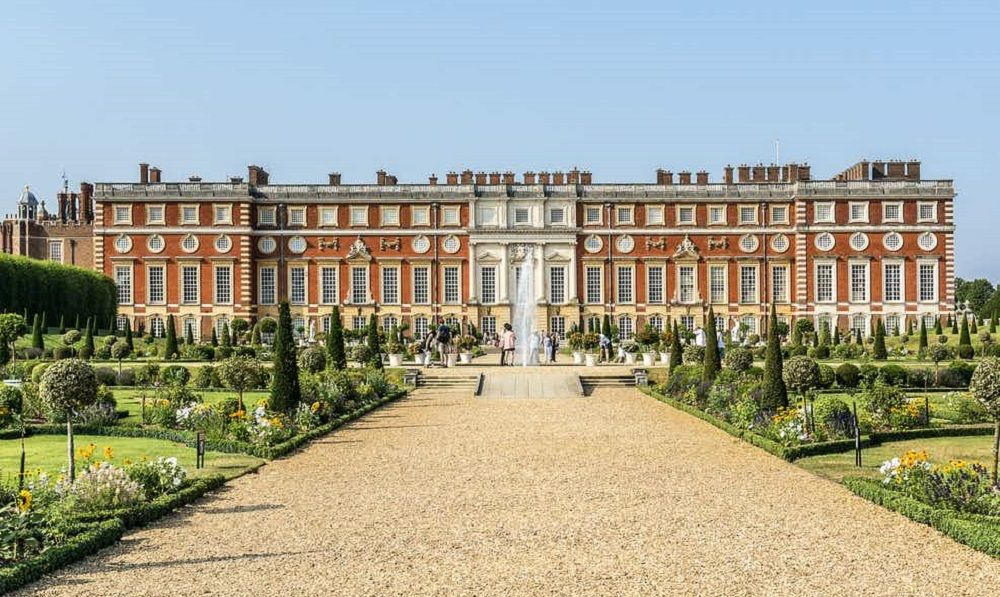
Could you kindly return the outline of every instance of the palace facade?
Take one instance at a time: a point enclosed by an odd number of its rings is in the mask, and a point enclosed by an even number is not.
[[[0,222],[0,252],[4,253],[57,262],[92,269],[95,264],[93,257],[93,204],[92,200],[93,186],[82,182],[79,193],[70,192],[67,185],[57,197],[57,213],[49,213],[43,200],[39,201],[29,186],[25,186],[17,202],[17,212],[5,216]]]
[[[141,164],[139,182],[95,184],[94,266],[118,282],[120,321],[159,334],[169,313],[198,338],[238,316],[252,320],[276,316],[278,302],[289,300],[297,327],[327,330],[332,306],[339,305],[348,327],[363,327],[374,312],[384,329],[405,322],[416,335],[438,320],[474,325],[489,333],[512,321],[522,262],[533,262],[533,287],[520,290],[537,301],[535,327],[565,333],[575,323],[584,326],[608,313],[626,338],[647,323],[660,328],[674,319],[691,329],[702,324],[710,304],[724,330],[744,323],[751,333],[759,332],[773,302],[784,321],[805,317],[868,334],[873,318],[882,317],[888,329],[954,310],[954,186],[951,180],[921,180],[919,161],[860,162],[828,180],[813,180],[807,164],[725,167],[722,182],[710,182],[708,173],[656,171],[655,183],[595,184],[589,171],[525,172],[519,181],[513,172],[450,172],[442,182],[432,175],[426,184],[402,184],[382,170],[373,184],[342,184],[340,174],[330,174],[326,184],[271,184],[264,168],[250,165],[246,180],[162,182],[160,170]]]

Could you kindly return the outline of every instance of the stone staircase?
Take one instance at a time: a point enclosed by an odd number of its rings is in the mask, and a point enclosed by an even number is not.
[[[590,396],[597,388],[635,388],[636,384],[634,375],[621,374],[619,375],[581,375],[580,380],[583,390],[585,396]]]
[[[445,374],[423,371],[418,380],[417,388],[421,390],[433,391],[439,393],[459,393],[469,395],[473,395],[479,387],[479,374]]]

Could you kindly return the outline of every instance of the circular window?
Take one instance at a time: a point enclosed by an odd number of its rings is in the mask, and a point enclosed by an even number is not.
[[[869,240],[867,235],[861,232],[857,232],[850,237],[849,243],[852,249],[858,251],[862,251],[866,249],[869,244]]]
[[[258,248],[262,253],[269,254],[273,252],[276,248],[276,242],[274,238],[269,236],[266,236],[259,239],[258,244]]]
[[[414,238],[412,242],[412,247],[414,252],[422,254],[430,250],[431,246],[430,241],[427,236],[421,235]]]
[[[122,234],[115,239],[115,248],[118,253],[126,253],[130,251],[132,247],[132,241],[130,237],[126,235]]]
[[[835,246],[835,240],[832,234],[828,233],[821,233],[815,237],[814,243],[817,249],[824,251],[829,251]]]
[[[155,253],[159,253],[163,251],[165,247],[165,242],[162,236],[158,235],[151,235],[147,240],[147,247],[149,251]]]
[[[744,252],[749,253],[756,251],[759,246],[759,241],[757,237],[753,235],[748,234],[743,236],[742,236],[739,242],[740,249]]]
[[[194,235],[188,234],[183,238],[181,242],[181,246],[182,250],[188,253],[192,253],[196,251],[199,247],[199,243],[198,239]]]
[[[288,249],[292,252],[297,254],[301,254],[306,250],[307,246],[307,242],[303,237],[299,236],[292,236],[288,241]]]
[[[603,245],[603,241],[599,236],[595,235],[591,235],[586,239],[585,244],[585,250],[590,253],[597,253],[602,249]]]
[[[453,254],[459,251],[460,247],[460,242],[458,238],[452,235],[450,235],[443,240],[442,247],[446,253]]]
[[[925,232],[918,237],[918,246],[923,250],[928,251],[932,250],[936,247],[937,243],[936,235],[930,232]]]
[[[892,251],[897,251],[903,247],[903,239],[900,234],[894,232],[890,232],[883,237],[883,244],[886,249]]]
[[[789,247],[789,241],[787,236],[783,234],[778,234],[771,238],[771,248],[776,252],[781,253],[786,251]]]
[[[215,248],[217,252],[222,253],[227,253],[231,250],[232,246],[232,242],[230,237],[226,235],[221,235],[216,238],[215,243]]]
[[[616,244],[617,250],[621,253],[630,253],[634,249],[635,245],[634,239],[631,236],[625,235],[618,237]]]

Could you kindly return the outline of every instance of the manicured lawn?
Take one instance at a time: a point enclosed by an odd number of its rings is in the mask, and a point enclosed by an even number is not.
[[[117,404],[117,410],[127,410],[130,414],[123,422],[139,422],[141,417],[142,401],[141,395],[146,392],[148,406],[156,394],[151,390],[147,391],[138,389],[114,389],[113,391]],[[213,404],[224,400],[229,397],[237,397],[237,392],[225,391],[196,391],[206,403]],[[244,393],[244,404],[252,406],[269,396],[268,391],[250,391]]]
[[[104,460],[103,449],[109,445],[113,451],[113,462],[120,465],[127,459],[135,462],[143,458],[176,457],[192,477],[222,473],[228,477],[236,476],[248,467],[261,463],[261,459],[241,454],[230,454],[215,452],[206,452],[205,463],[207,468],[195,470],[195,449],[182,444],[156,439],[103,436],[73,435],[77,449],[85,447],[90,443],[95,444],[93,461]],[[51,475],[58,475],[66,466],[66,435],[38,435],[26,438],[26,471],[42,470]],[[0,440],[0,473],[6,482],[16,477],[19,469],[20,450],[19,440]]]
[[[910,450],[926,450],[932,462],[945,463],[951,460],[962,460],[981,463],[991,467],[992,459],[992,435],[944,438],[929,438],[885,443],[875,447],[862,450],[863,468],[854,467],[854,452],[808,457],[794,463],[825,478],[839,481],[845,476],[863,476],[881,478],[878,469],[883,462]]]

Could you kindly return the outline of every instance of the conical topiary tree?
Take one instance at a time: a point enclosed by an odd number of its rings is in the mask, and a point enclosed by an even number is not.
[[[608,338],[612,340],[612,332],[610,316],[608,314],[604,314],[602,322],[601,333]]]
[[[347,359],[343,328],[339,306],[334,306],[331,318],[329,331],[326,338],[329,366],[336,370],[342,370],[347,368]]]
[[[788,406],[787,391],[783,377],[783,360],[777,326],[776,308],[772,302],[765,361],[764,374],[761,387],[762,391],[761,406],[770,410]]]
[[[710,305],[708,313],[708,316],[704,332],[705,334],[705,349],[703,361],[703,380],[710,382],[714,380],[721,366],[721,361],[718,349],[718,343],[714,311]]]
[[[63,313],[60,317],[60,325],[59,323],[60,334],[65,334],[67,330],[65,322],[65,316]]]
[[[918,346],[918,353],[922,354],[927,351],[928,345],[928,337],[927,333],[926,320],[923,318],[921,318],[919,339]]]
[[[974,352],[971,343],[970,331],[967,316],[963,314],[959,338],[958,351],[959,356],[964,359],[969,359],[974,356]]]
[[[996,310],[991,312],[989,319],[990,323],[989,324],[989,332],[994,335],[997,331],[996,321],[997,315]]]
[[[131,324],[130,320],[126,319],[125,328],[125,342],[129,350],[129,354],[133,354],[135,349],[134,346],[134,341]]]
[[[279,308],[279,316],[273,348],[273,374],[269,404],[271,409],[278,412],[288,412],[297,407],[301,399],[296,351],[289,305],[287,301],[283,301]]]
[[[215,347],[219,346],[219,342],[217,333],[215,327],[213,326],[211,333],[210,340],[211,346]]]
[[[940,316],[935,319],[935,326],[934,331],[935,335],[942,335],[943,333],[942,324]],[[953,330],[953,333],[957,333],[957,330]]]
[[[978,334],[978,327],[975,315],[973,315],[970,322],[969,326],[971,334],[974,335]]]
[[[81,356],[86,359],[89,359],[93,357],[95,350],[95,343],[93,335],[92,319],[88,319],[84,335],[84,345],[81,351]]]
[[[41,317],[36,313],[34,316],[33,323],[31,341],[33,349],[44,350],[44,342],[42,334]]]
[[[370,358],[369,365],[377,369],[383,368],[382,357],[382,353],[379,338],[377,320],[377,316],[373,313],[370,317],[369,324],[367,330],[367,337],[366,341],[369,351]]]
[[[669,371],[673,372],[674,369],[682,364],[682,350],[680,340],[679,328],[676,319],[673,322],[670,346],[669,363]]]
[[[839,345],[841,342],[840,332],[838,326],[834,326],[832,345],[835,346]]]
[[[221,342],[221,346],[226,347],[232,347],[232,340],[231,335],[228,324],[224,323],[222,327]]]
[[[888,355],[887,354],[885,339],[885,329],[884,324],[881,318],[879,318],[876,325],[873,352],[873,358],[876,360],[886,360]]]
[[[178,358],[179,354],[174,317],[173,314],[169,314],[166,321],[164,359]]]
[[[193,326],[185,326],[185,344],[190,345],[194,345],[195,342],[193,332]]]

